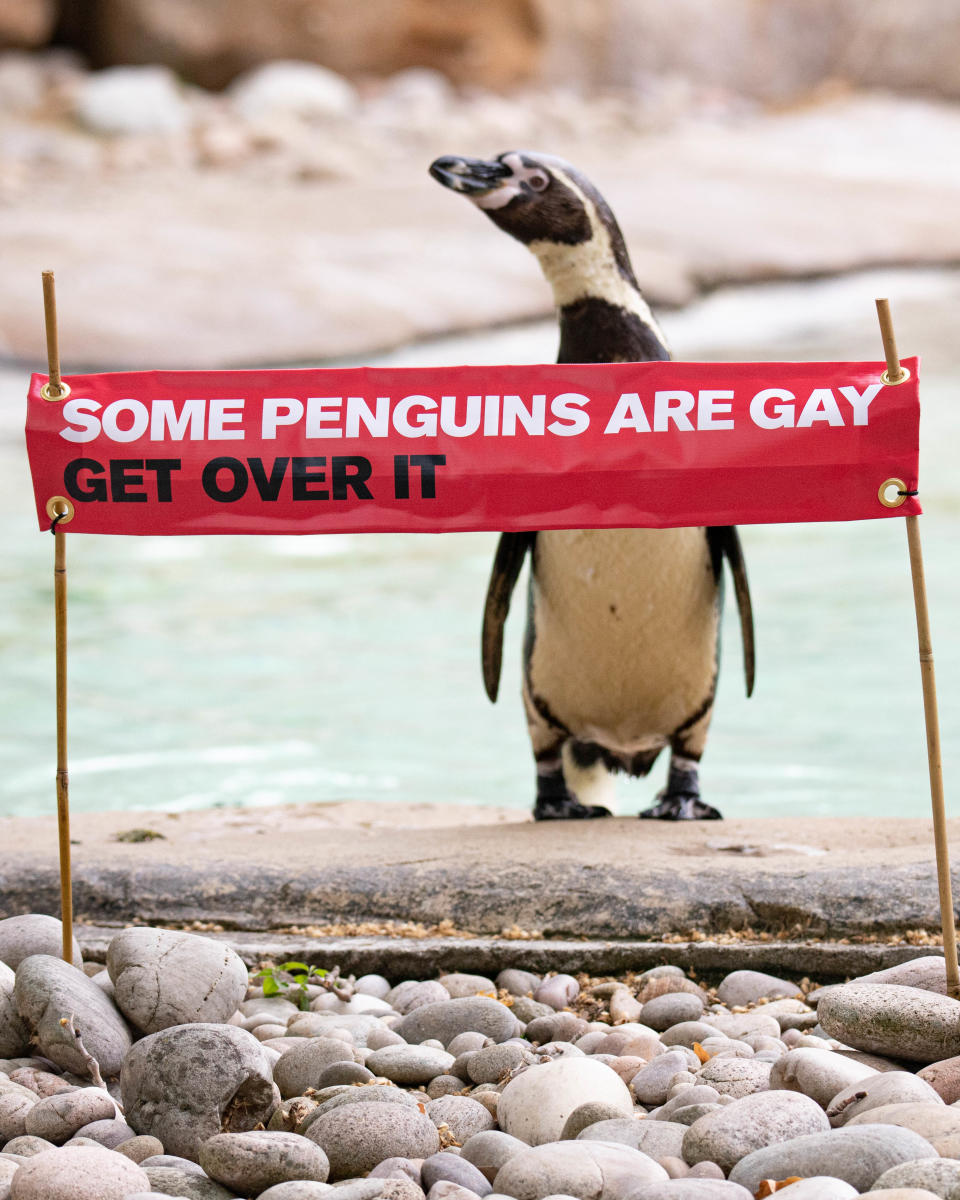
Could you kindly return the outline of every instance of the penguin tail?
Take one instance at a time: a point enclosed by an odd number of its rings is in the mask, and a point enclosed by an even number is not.
[[[742,638],[746,694],[749,699],[754,689],[756,656],[752,604],[742,546],[736,526],[708,527],[708,536],[715,563],[715,569],[719,575],[722,557],[726,559],[730,567],[739,614]]]
[[[495,702],[498,694],[501,671],[504,627],[514,589],[528,551],[532,551],[536,536],[535,532],[505,533],[501,535],[495,556],[485,602],[481,639],[482,669],[485,690],[491,702]]]

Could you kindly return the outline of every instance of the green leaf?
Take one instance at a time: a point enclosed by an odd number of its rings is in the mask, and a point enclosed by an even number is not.
[[[267,975],[264,972],[263,991],[265,997],[276,995],[281,991],[281,983],[276,980],[272,975]]]
[[[281,964],[278,969],[291,974],[299,974],[310,975],[311,969],[306,963],[291,961]]]

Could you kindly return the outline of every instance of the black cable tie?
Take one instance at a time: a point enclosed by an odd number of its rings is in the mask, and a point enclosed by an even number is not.
[[[897,495],[908,497],[918,496],[918,490],[914,489],[915,490],[898,490]]]
[[[66,518],[67,514],[65,513],[58,513],[53,519],[51,523],[50,530],[51,534],[55,534],[56,528],[59,523]]]

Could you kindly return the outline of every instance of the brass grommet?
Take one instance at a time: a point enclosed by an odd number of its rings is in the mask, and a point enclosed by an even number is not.
[[[52,496],[46,503],[45,510],[51,521],[60,516],[60,524],[68,524],[75,516],[75,506],[68,498],[61,496]]]
[[[54,394],[49,381],[41,386],[40,393],[41,397],[48,401],[61,401],[66,399],[71,393],[71,388],[67,383],[61,380],[58,393]]]
[[[891,377],[889,370],[885,370],[880,377],[882,383],[889,386],[895,386],[903,383],[910,379],[911,375],[909,370],[901,365],[897,376]]]
[[[904,493],[908,490],[905,482],[898,478],[889,478],[880,485],[878,492],[878,498],[881,504],[889,508],[895,508],[901,506],[905,501],[907,497]],[[895,493],[891,499],[887,494],[891,488],[895,489]]]

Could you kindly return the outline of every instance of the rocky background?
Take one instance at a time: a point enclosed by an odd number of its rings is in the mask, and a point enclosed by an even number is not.
[[[516,146],[541,149],[569,159],[595,178],[621,218],[643,284],[655,303],[677,305],[718,284],[828,273],[881,264],[939,264],[959,261],[960,141],[960,10],[952,0],[710,0],[490,0],[482,4],[456,0],[275,0],[0,0],[0,361],[38,362],[39,270],[53,266],[59,277],[65,367],[214,366],[286,363],[371,353],[429,336],[546,315],[550,296],[528,255],[426,177],[430,160],[445,152],[490,156]]]

